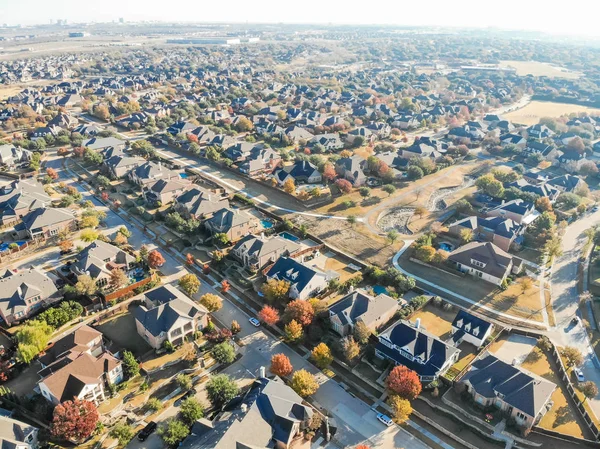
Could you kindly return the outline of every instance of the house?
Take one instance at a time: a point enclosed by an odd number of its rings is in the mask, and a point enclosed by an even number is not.
[[[0,164],[6,165],[7,167],[12,168],[19,163],[26,162],[30,161],[32,156],[32,152],[28,150],[8,144],[4,145],[0,145]]]
[[[478,348],[482,347],[491,334],[494,326],[489,322],[473,315],[464,310],[460,310],[455,317],[452,323],[452,340],[457,347],[464,341],[469,343]]]
[[[394,326],[378,336],[378,343],[375,348],[377,357],[388,360],[397,365],[402,365],[416,372],[423,384],[435,381],[439,376],[444,374],[458,359],[461,350],[441,340],[421,327],[419,319],[414,325],[407,321],[401,320]]]
[[[87,274],[96,282],[97,287],[102,287],[106,285],[110,282],[110,274],[113,269],[118,268],[127,271],[131,269],[135,263],[135,257],[114,245],[98,240],[96,240],[86,247],[76,257],[76,261],[70,265],[71,271],[77,276]]]
[[[77,126],[73,129],[73,133],[78,133],[82,135],[83,136],[95,136],[103,130],[102,128],[94,124],[82,124],[78,126]]]
[[[17,271],[16,273],[7,269],[0,277],[0,316],[5,323],[10,326],[27,318],[34,312],[61,299],[61,297],[52,279],[37,269],[31,268]]]
[[[507,414],[516,421],[517,425],[525,429],[529,429],[540,421],[545,414],[551,407],[551,397],[556,387],[554,383],[533,374],[521,368],[505,362],[490,353],[486,352],[471,365],[468,371],[459,381],[459,385],[470,394],[476,403],[483,407],[493,406]]]
[[[77,358],[80,354],[85,353],[97,357],[104,352],[103,335],[104,334],[85,324],[80,326],[73,331],[68,333],[57,341],[53,342],[49,348],[45,349],[38,359],[42,367],[45,368],[51,365],[61,358],[66,357],[73,359]]]
[[[246,235],[253,233],[258,232],[260,228],[260,224],[259,219],[247,212],[236,209],[223,208],[215,212],[212,217],[205,221],[204,225],[207,230],[213,235],[220,233],[226,234],[230,242],[236,242]]]
[[[315,165],[307,161],[301,160],[303,161],[297,161],[293,164],[276,171],[274,174],[275,179],[278,181],[279,185],[283,185],[288,179],[292,179],[296,185],[304,183],[311,184],[320,183],[322,180],[322,176]]]
[[[361,138],[363,139],[362,143],[372,143],[377,139],[377,135],[373,131],[366,127],[362,126],[357,128],[356,128],[349,132],[346,137],[346,142],[351,145],[355,145],[354,144],[357,138]]]
[[[38,449],[38,437],[39,429],[33,426],[6,416],[0,416],[0,447],[4,449]]]
[[[559,196],[560,192],[557,188],[546,183],[537,185],[531,184],[524,179],[520,179],[511,183],[506,187],[515,187],[523,192],[530,193],[537,195],[541,197],[547,197],[553,204]]]
[[[570,193],[575,191],[582,186],[586,184],[580,177],[568,174],[566,174],[551,179],[547,184],[554,187],[562,192],[568,192]]]
[[[194,186],[175,198],[175,206],[176,210],[196,219],[205,219],[210,217],[216,212],[220,210],[229,208],[229,201],[227,195],[223,195],[211,192],[194,184]]]
[[[499,139],[502,146],[513,145],[520,147],[524,149],[527,144],[527,140],[523,137],[518,134],[510,133],[500,135]]]
[[[107,137],[103,138],[99,137],[94,137],[87,140],[82,143],[83,147],[89,148],[94,151],[102,151],[112,147],[113,148],[119,150],[123,150],[126,146],[126,142],[122,140],[115,137]]]
[[[535,139],[542,139],[554,136],[554,132],[545,125],[537,124],[530,126],[527,130],[528,136]]]
[[[281,256],[275,263],[266,274],[267,279],[285,280],[290,283],[290,288],[288,294],[291,299],[298,299],[305,300],[309,299],[320,292],[327,287],[329,281],[338,277],[339,274],[332,272],[324,272],[314,266],[310,266],[295,259]]]
[[[180,179],[179,174],[176,172],[166,167],[160,162],[149,161],[131,170],[128,174],[129,179],[134,183],[142,187],[155,182],[160,179],[166,180],[175,179]]]
[[[248,156],[245,160],[239,167],[240,172],[247,174],[249,176],[255,176],[259,174],[267,173],[270,174],[281,164],[282,159],[279,153],[270,148],[253,148]]]
[[[487,211],[486,214],[487,217],[500,217],[511,220],[520,225],[530,225],[536,218],[540,216],[540,213],[536,210],[534,205],[521,199],[516,199],[506,202],[504,202],[500,205]]]
[[[231,255],[241,262],[244,267],[252,271],[256,271],[275,261],[284,255],[286,257],[294,254],[300,249],[300,245],[288,239],[278,236],[273,236],[268,238],[261,234],[260,236],[254,235],[248,235],[237,242],[230,252]]]
[[[523,178],[529,183],[537,185],[541,184],[545,184],[550,178],[548,174],[544,171],[537,169],[531,169],[523,174]]]
[[[428,158],[433,160],[437,159],[443,155],[439,150],[439,148],[432,142],[417,138],[413,144],[408,147],[400,149],[398,153],[399,156],[405,159],[410,159],[414,157],[421,158]]]
[[[29,212],[22,218],[22,222],[14,227],[16,235],[20,238],[39,239],[46,239],[57,236],[60,231],[64,230],[71,231],[75,229],[76,225],[76,216],[74,212],[69,209],[61,208],[50,208],[40,207]]]
[[[41,379],[38,383],[38,387],[43,397],[54,405],[70,400],[77,399],[90,401],[99,404],[107,398],[106,389],[106,384],[117,385],[123,381],[123,369],[121,361],[106,351],[96,357],[87,352],[82,352],[73,359],[67,355],[59,359],[39,372]]]
[[[173,346],[179,346],[188,338],[208,325],[208,311],[202,305],[197,304],[171,285],[165,285],[146,293],[143,305],[137,307],[134,313],[137,331],[148,343],[152,348],[159,349],[163,346],[165,341],[169,341]]]
[[[111,177],[119,179],[125,177],[129,172],[147,162],[145,159],[139,156],[131,155],[125,153],[121,151],[112,151],[110,157],[109,157],[103,161],[102,165],[107,170]]]
[[[42,185],[34,178],[10,181],[10,183],[0,187],[0,225],[6,225],[11,224],[17,221],[34,209],[45,208],[51,203],[51,198],[45,191]]]
[[[291,142],[295,143],[301,140],[310,141],[314,136],[309,131],[304,128],[298,126],[292,125],[285,129],[282,135],[285,135]]]
[[[363,171],[367,168],[367,160],[359,155],[354,155],[350,157],[345,157],[338,160],[335,167],[337,175],[349,181],[356,187],[363,185],[365,183],[367,178]]]
[[[399,307],[399,301],[382,293],[376,296],[372,296],[360,288],[349,293],[341,299],[329,307],[329,314],[331,326],[333,330],[342,336],[351,335],[355,326],[358,322],[362,322],[365,326],[374,332],[381,326],[387,323],[395,314]]]
[[[234,449],[275,448],[288,449],[299,446],[304,440],[303,432],[309,427],[314,411],[305,401],[278,377],[266,378],[264,374],[255,380],[249,389],[234,405],[228,406],[214,417],[212,421],[202,417],[193,424],[190,435],[180,444],[179,449]]]
[[[466,229],[473,233],[473,238],[479,241],[483,240],[492,242],[504,251],[508,251],[515,240],[523,231],[523,227],[512,220],[501,215],[484,218],[473,216],[466,217],[455,222],[449,226],[449,232],[455,236],[460,237],[462,231]]]
[[[555,148],[551,145],[549,145],[539,141],[529,139],[524,148],[525,153],[536,154],[547,155]]]
[[[60,127],[64,129],[69,129],[73,128],[78,125],[78,120],[74,117],[68,114],[64,113],[58,113],[55,117],[48,121],[48,125],[54,125]]]
[[[575,150],[563,149],[559,157],[558,156],[559,165],[567,171],[571,172],[578,171],[583,163],[586,162],[586,157],[584,153],[582,154]]]
[[[450,253],[448,260],[456,266],[457,270],[482,279],[496,285],[501,285],[509,274],[518,274],[521,270],[523,265],[523,261],[501,249],[493,243],[489,242],[470,242],[463,246],[458,248]]]
[[[198,127],[198,126],[190,122],[184,121],[179,121],[171,125],[168,129],[167,127],[167,132],[176,137],[178,134],[182,134],[186,135]]]
[[[326,151],[335,151],[344,148],[344,143],[340,137],[338,133],[327,133],[315,136],[311,139],[310,144],[312,146],[319,144],[323,146]]]
[[[183,194],[188,189],[192,188],[192,183],[186,179],[178,177],[174,178],[168,179],[160,179],[152,183],[146,184],[143,189],[143,193],[144,197],[148,203],[157,205],[159,204],[164,205],[170,203],[177,197]]]

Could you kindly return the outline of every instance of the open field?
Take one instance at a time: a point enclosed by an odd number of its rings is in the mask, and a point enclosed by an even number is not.
[[[521,76],[531,75],[536,76],[545,76],[555,78],[577,79],[581,76],[579,73],[571,71],[567,69],[549,64],[535,61],[501,61],[500,66],[505,67],[510,67],[516,69],[518,75]]]
[[[561,103],[551,102],[533,101],[525,107],[503,115],[504,118],[518,124],[530,125],[537,124],[542,117],[558,117],[567,114],[585,112],[592,114],[596,114],[600,113],[600,110],[590,108],[585,106]]]
[[[0,100],[4,100],[12,96],[17,94],[23,90],[23,87],[22,87],[18,85],[0,85]]]

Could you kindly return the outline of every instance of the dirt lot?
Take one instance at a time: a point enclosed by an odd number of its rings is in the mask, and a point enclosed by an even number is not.
[[[558,117],[565,114],[584,112],[592,114],[598,114],[600,111],[596,109],[589,108],[585,106],[551,102],[533,101],[523,108],[503,115],[504,118],[518,124],[530,125],[537,124],[542,117]]]
[[[579,73],[571,71],[567,69],[549,64],[535,61],[501,61],[500,65],[503,67],[510,67],[516,69],[518,75],[521,76],[531,75],[536,76],[545,76],[553,78],[559,78],[576,79],[581,76]]]

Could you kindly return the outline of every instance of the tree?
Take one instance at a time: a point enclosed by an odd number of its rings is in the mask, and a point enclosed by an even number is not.
[[[90,243],[98,239],[99,235],[99,233],[93,229],[91,228],[84,228],[80,233],[80,239],[85,242]]]
[[[127,237],[120,233],[117,233],[114,238],[113,241],[117,246],[122,246],[126,244],[127,244]]]
[[[346,220],[350,225],[352,227],[356,224],[357,220],[357,219],[355,215],[348,215],[346,218]]]
[[[241,332],[241,327],[239,323],[235,320],[232,320],[230,328],[232,334],[235,335]]]
[[[552,211],[552,205],[548,197],[541,197],[537,199],[535,204],[536,208],[542,212],[548,211]]]
[[[86,274],[78,276],[78,280],[75,286],[77,293],[83,296],[85,295],[89,296],[93,295],[97,292],[98,288],[96,284],[96,281]]]
[[[473,231],[469,229],[462,229],[460,232],[460,239],[463,244],[464,244],[468,243],[472,241],[474,237]]]
[[[314,318],[315,313],[313,307],[309,301],[299,300],[294,300],[289,303],[286,307],[284,314],[284,318],[289,321],[294,320],[298,322],[303,326],[307,326],[310,325]]]
[[[326,163],[323,168],[323,178],[329,182],[333,181],[337,176],[334,166],[330,163]]]
[[[247,132],[252,130],[253,128],[253,124],[248,118],[244,117],[240,117],[237,123],[236,124],[236,129],[240,132]]]
[[[391,394],[395,394],[405,399],[414,400],[421,393],[422,387],[417,373],[404,366],[400,365],[393,368],[386,379],[386,385],[388,390]]]
[[[394,229],[389,230],[386,235],[388,241],[392,244],[398,239],[399,235],[398,231]]]
[[[206,389],[208,398],[211,403],[216,409],[220,409],[238,395],[239,389],[236,383],[230,377],[225,374],[220,374],[215,376],[214,376],[207,382]]]
[[[187,437],[189,433],[189,429],[182,421],[172,418],[159,428],[158,433],[159,435],[166,445],[173,447],[177,446],[179,442],[180,442]]]
[[[285,338],[287,342],[293,343],[298,342],[303,336],[303,331],[302,327],[299,323],[293,320],[284,327]]]
[[[134,435],[134,432],[131,426],[125,423],[121,422],[115,425],[109,432],[109,436],[118,440],[119,442],[119,446],[124,447],[130,442]]]
[[[285,280],[280,280],[273,278],[264,283],[261,288],[264,295],[267,300],[272,303],[275,302],[281,302],[287,298],[290,286],[289,282]]]
[[[110,179],[105,176],[101,175],[98,175],[96,178],[96,183],[98,186],[106,188],[106,187],[110,186]]]
[[[93,215],[84,215],[86,216],[82,216],[80,224],[81,227],[86,228],[96,228],[99,224],[99,218]]]
[[[88,148],[86,148],[84,152],[84,160],[88,163],[94,165],[98,165],[102,163],[103,161],[103,157],[100,153],[96,153],[96,152]]]
[[[51,168],[47,168],[46,173],[46,175],[52,179],[53,181],[59,178],[59,176],[55,169]]]
[[[181,416],[184,422],[189,426],[193,425],[196,421],[204,416],[204,408],[198,400],[193,397],[189,397],[181,402],[180,411]]]
[[[348,180],[344,179],[339,179],[335,181],[336,188],[337,187],[342,193],[346,194],[350,193],[352,190],[352,185]]]
[[[421,206],[417,206],[414,211],[414,214],[419,216],[419,218],[423,218],[421,217],[428,212],[427,209]]]
[[[272,326],[276,325],[280,318],[278,311],[274,308],[265,304],[261,310],[258,315],[259,320],[263,322],[268,325]]]
[[[360,354],[360,347],[358,343],[354,339],[351,335],[342,340],[342,348],[346,359],[351,362]]]
[[[561,355],[565,360],[567,367],[579,366],[579,365],[583,364],[584,359],[582,354],[576,347],[567,346],[560,350]]]
[[[406,421],[412,412],[412,407],[409,401],[398,396],[393,395],[388,398],[388,403],[393,411],[393,418],[396,423],[400,424]]]
[[[129,351],[125,350],[123,353],[123,365],[124,371],[128,378],[134,377],[138,375],[140,371],[140,366],[134,355]]]
[[[205,308],[211,312],[215,312],[221,309],[223,304],[222,299],[218,296],[214,294],[207,293],[200,298],[200,302]]]
[[[272,356],[270,369],[271,373],[280,377],[285,377],[290,375],[293,371],[293,367],[291,363],[289,358],[283,353],[279,353]]]
[[[99,419],[99,415],[96,407],[93,402],[77,399],[70,401],[66,401],[56,406],[53,413],[53,418],[51,428],[51,432],[53,436],[61,440],[70,440],[79,442],[91,436],[95,429]]]
[[[290,177],[284,182],[283,186],[283,190],[290,195],[294,193],[296,189],[296,186],[293,178]]]
[[[227,245],[230,241],[228,236],[224,233],[216,233],[213,237],[214,240],[219,244],[223,246]]]
[[[146,140],[142,139],[143,140],[138,140],[132,143],[131,148],[142,156],[145,157],[151,157],[155,155],[156,151],[151,143]]]
[[[321,342],[320,344],[315,347],[311,353],[311,357],[315,363],[319,368],[323,369],[330,365],[333,360],[333,356],[330,349],[325,343]]]
[[[436,254],[436,249],[431,246],[427,245],[423,245],[416,248],[414,252],[414,256],[418,259],[424,262],[431,262]]]
[[[521,291],[523,294],[532,287],[533,283],[532,279],[529,277],[524,277],[518,280]]]
[[[584,402],[588,399],[595,398],[598,394],[598,388],[594,382],[592,381],[588,381],[579,385],[580,388],[585,397]]]
[[[186,264],[189,266],[193,266],[195,263],[195,259],[193,255],[189,253],[187,253],[186,258]]]
[[[410,166],[407,170],[407,174],[410,180],[417,180],[423,178],[424,174],[423,170],[420,167],[412,165],[414,166]]]
[[[60,250],[64,252],[68,252],[72,250],[74,245],[72,241],[70,240],[64,240],[59,243]]]
[[[69,153],[70,151],[65,147],[60,147],[57,151],[57,155],[59,156],[66,157]]]
[[[117,289],[126,285],[129,283],[129,278],[125,272],[119,268],[114,268],[110,273],[110,284],[113,288]]]
[[[147,259],[148,266],[152,269],[156,269],[162,266],[166,261],[164,257],[162,255],[158,250],[152,250],[148,255],[148,261]]]
[[[382,189],[384,192],[388,193],[388,196],[390,196],[396,191],[396,187],[391,184],[387,184],[383,186]]]
[[[319,385],[315,377],[311,373],[304,369],[296,371],[293,375],[290,385],[295,392],[302,397],[306,397],[311,395],[315,393],[318,389]]]
[[[221,283],[221,291],[222,293],[226,293],[230,290],[231,286],[231,285],[228,280],[222,280]]]
[[[354,332],[353,330],[354,337],[356,341],[363,345],[367,343],[372,332],[362,321],[358,321],[354,327]]]
[[[360,187],[359,190],[359,194],[364,198],[368,198],[371,194],[371,189],[367,187]]]
[[[222,364],[228,364],[232,363],[235,359],[235,352],[232,346],[228,342],[224,342],[214,346],[211,352],[212,357],[218,362]]]
[[[152,412],[156,412],[162,409],[163,408],[163,404],[161,400],[153,397],[147,400],[145,406],[148,410]]]
[[[21,326],[16,334],[17,346],[16,358],[20,361],[27,364],[31,362],[42,350],[46,349],[47,346],[53,331],[52,327],[44,321],[30,320]]]
[[[191,273],[188,273],[180,278],[178,284],[189,296],[192,296],[199,291],[201,285],[200,281],[196,275]]]
[[[175,381],[178,386],[182,391],[186,391],[192,388],[193,383],[192,382],[191,376],[181,373],[176,376]]]

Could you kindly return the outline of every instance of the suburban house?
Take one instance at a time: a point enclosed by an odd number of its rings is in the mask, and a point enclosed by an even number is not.
[[[216,212],[220,210],[229,208],[229,201],[227,196],[209,191],[194,184],[193,187],[175,198],[175,209],[188,216],[198,219],[205,219],[210,217]]]
[[[94,137],[87,140],[82,143],[82,146],[88,148],[97,152],[103,151],[109,148],[113,148],[116,150],[123,150],[126,146],[126,142],[122,140],[115,137],[104,137],[106,138],[98,137]]]
[[[301,140],[309,141],[315,136],[308,131],[304,128],[293,125],[285,129],[282,135],[285,135],[292,142],[297,142]]]
[[[39,429],[33,426],[6,416],[0,416],[0,447],[3,449],[38,449],[38,437]]]
[[[154,182],[160,179],[168,180],[169,179],[178,179],[180,178],[178,173],[166,167],[165,168],[161,162],[148,161],[143,164],[138,166],[130,171],[128,175],[130,180],[134,183],[143,186]]]
[[[297,184],[305,183],[310,184],[320,183],[322,180],[321,174],[315,165],[307,161],[296,161],[294,164],[287,166],[280,170],[276,171],[274,175],[280,185],[283,185],[288,179],[292,179]]]
[[[171,285],[168,284],[145,293],[144,305],[138,306],[134,313],[137,331],[152,348],[160,349],[166,340],[175,346],[181,345],[187,337],[191,337],[195,332],[200,331],[208,325],[208,311],[201,305],[196,303]]]
[[[532,193],[539,196],[546,197],[550,200],[551,203],[554,203],[559,196],[560,192],[557,188],[548,184],[531,184],[524,179],[519,179],[519,180],[509,183],[507,187],[515,187],[523,192]]]
[[[66,230],[70,231],[76,229],[76,217],[74,212],[69,209],[63,208],[50,208],[40,207],[29,212],[22,218],[22,222],[18,224],[14,227],[16,234],[19,238],[40,239],[47,239],[58,235],[59,231]]]
[[[450,253],[448,260],[456,266],[457,270],[482,279],[496,285],[501,285],[510,273],[516,274],[521,271],[523,264],[522,260],[511,255],[494,244],[490,242],[470,242],[463,246],[458,248]]]
[[[30,161],[32,155],[31,151],[18,147],[8,144],[0,145],[0,164],[6,165],[8,167],[13,167],[17,164],[24,162]]]
[[[326,151],[335,151],[344,148],[344,143],[340,137],[338,133],[327,133],[315,136],[311,139],[310,144],[312,146],[319,144],[323,146]]]
[[[103,161],[103,165],[106,169],[112,178],[123,178],[129,172],[147,162],[145,159],[139,156],[131,155],[120,151],[115,153],[115,152],[109,157]]]
[[[484,345],[487,339],[491,334],[494,326],[489,322],[484,320],[469,313],[464,310],[460,310],[457,314],[452,323],[452,340],[457,348],[463,340],[479,348]]]
[[[555,148],[552,146],[536,140],[528,140],[523,150],[527,153],[546,155]]]
[[[87,400],[99,404],[107,398],[106,389],[107,384],[117,385],[123,381],[123,369],[121,361],[108,352],[103,352],[98,356],[94,356],[87,352],[83,352],[73,357],[65,356],[60,358],[52,364],[41,370],[39,374],[42,379],[37,383],[41,393],[48,401],[55,405],[68,400],[78,399]]]
[[[513,199],[487,211],[485,216],[492,217],[499,217],[512,220],[514,222],[520,225],[530,225],[540,214],[535,208],[534,204],[525,201],[521,199]]]
[[[399,301],[387,295],[382,293],[376,296],[370,295],[362,289],[357,289],[349,293],[341,299],[329,307],[329,315],[332,329],[342,336],[351,335],[355,325],[360,321],[372,331],[376,331],[381,326],[388,322],[393,317],[400,306]]]
[[[329,281],[338,277],[338,273],[324,272],[315,267],[309,266],[295,259],[288,257],[280,257],[265,275],[267,279],[285,280],[290,283],[290,287],[288,295],[291,299],[298,299],[305,300],[309,299],[317,294],[327,287]]]
[[[97,357],[104,352],[103,337],[102,333],[91,327],[86,324],[84,324],[56,341],[40,355],[39,360],[43,369],[51,365],[61,358],[66,357],[73,359],[84,353]]]
[[[226,234],[230,242],[236,242],[246,235],[258,232],[261,228],[259,219],[245,211],[234,209],[224,208],[215,212],[212,217],[204,222],[205,228],[213,235],[220,233]]]
[[[516,421],[517,425],[525,429],[529,429],[538,423],[545,414],[551,407],[550,399],[557,385],[549,381],[503,361],[486,352],[473,363],[468,371],[459,381],[458,385],[472,396],[476,404],[485,407],[494,406]]]
[[[338,175],[349,181],[356,187],[363,185],[366,181],[367,178],[364,171],[367,166],[367,160],[359,155],[354,155],[352,156],[339,159],[336,163],[336,167],[335,168]]]
[[[300,249],[300,245],[288,239],[279,236],[265,237],[262,233],[260,236],[254,235],[248,235],[241,239],[231,250],[230,254],[236,258],[246,268],[252,271],[256,271],[264,267],[269,263],[273,263],[282,256],[289,256],[294,254]]]
[[[572,193],[580,187],[586,184],[579,176],[569,175],[571,174],[566,174],[550,179],[547,184],[552,186],[562,192],[567,192]]]
[[[537,139],[542,139],[554,136],[554,132],[545,125],[540,124],[536,124],[527,128],[527,133],[529,137]]]
[[[135,262],[135,257],[130,254],[111,244],[99,240],[95,240],[76,256],[76,261],[70,267],[72,272],[77,276],[85,274],[89,275],[95,281],[98,287],[106,286],[110,281],[110,275],[112,270],[116,268],[127,271],[132,267]]]
[[[421,138],[422,139],[417,138],[411,146],[399,149],[398,156],[405,159],[410,159],[414,157],[421,158],[428,158],[433,160],[437,159],[443,155],[437,143],[431,139]]]
[[[2,319],[8,326],[21,321],[29,317],[32,313],[61,299],[62,297],[59,293],[52,279],[45,274],[33,268],[28,269],[23,269],[16,272],[7,269],[0,277],[0,315]]]
[[[27,179],[15,180],[1,187],[0,188],[0,225],[6,225],[14,223],[34,209],[45,208],[51,203],[51,198],[44,190],[43,186],[33,178]]]
[[[512,220],[501,216],[483,218],[475,216],[470,216],[453,223],[449,227],[449,232],[455,236],[460,237],[462,231],[466,229],[473,233],[473,239],[478,240],[483,240],[492,242],[505,251],[509,250],[511,245],[515,240],[523,231],[523,227]]]
[[[441,340],[421,327],[418,319],[414,325],[407,321],[401,320],[396,325],[379,335],[376,347],[376,354],[379,358],[390,360],[395,364],[405,366],[417,373],[422,383],[430,383],[446,372],[458,359],[460,352],[456,347]]]
[[[175,177],[177,178],[164,179],[160,179],[151,184],[146,184],[143,189],[143,194],[147,202],[151,204],[160,204],[164,205],[170,203],[177,197],[183,194],[188,189],[192,187],[192,183],[186,179]]]
[[[264,173],[272,173],[280,164],[282,160],[280,154],[271,148],[255,148],[250,153],[243,163],[239,167],[240,171],[250,176],[255,176]]]
[[[262,375],[253,382],[248,391],[232,406],[217,414],[212,421],[202,417],[193,424],[190,435],[180,444],[179,449],[218,448],[236,449],[273,448],[289,449],[294,447],[304,439],[303,433],[308,427],[315,412],[305,401],[278,377],[268,378]]]

